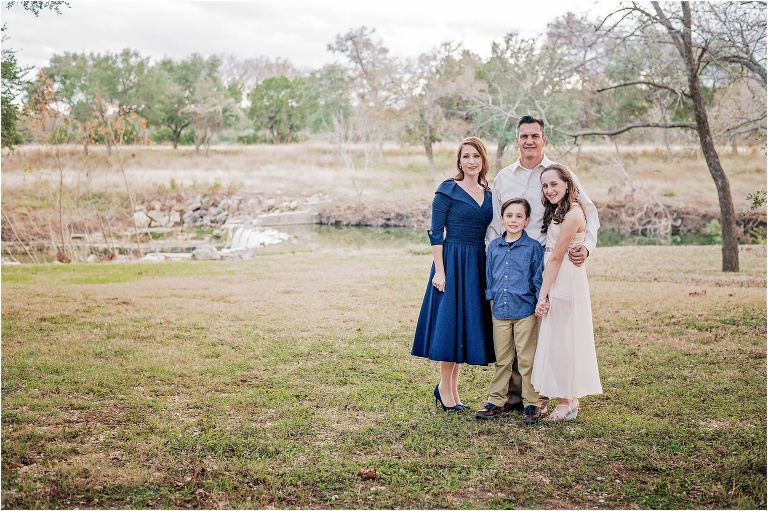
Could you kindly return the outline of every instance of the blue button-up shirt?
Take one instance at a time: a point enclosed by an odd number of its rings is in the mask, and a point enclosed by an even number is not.
[[[524,230],[522,236],[516,241],[509,243],[502,236],[492,241],[488,247],[486,270],[486,300],[494,300],[492,312],[497,319],[519,320],[534,314],[539,292],[542,284],[543,260],[544,251],[539,242],[530,238]]]

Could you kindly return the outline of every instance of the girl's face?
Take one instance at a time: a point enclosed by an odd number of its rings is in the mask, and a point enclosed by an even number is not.
[[[542,173],[541,177],[542,191],[545,197],[553,204],[558,204],[565,196],[567,188],[566,182],[561,179],[557,171],[553,170],[549,170]]]
[[[470,178],[470,180],[476,182],[481,171],[483,163],[481,154],[474,146],[466,144],[462,147],[460,159],[461,168],[466,178]]]

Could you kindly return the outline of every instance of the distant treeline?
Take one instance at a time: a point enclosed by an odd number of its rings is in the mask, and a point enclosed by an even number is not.
[[[300,70],[287,60],[239,59],[224,55],[205,58],[195,53],[182,60],[165,59],[155,63],[130,48],[117,54],[67,53],[57,55],[29,82],[17,76],[12,102],[18,107],[18,130],[6,127],[4,105],[3,146],[54,139],[84,145],[126,142],[193,144],[199,149],[215,142],[286,144],[320,133],[338,142],[381,144],[387,140],[423,146],[432,164],[432,144],[442,140],[455,140],[472,133],[495,145],[493,156],[499,162],[514,139],[517,117],[528,113],[545,118],[551,143],[576,143],[620,135],[623,142],[696,142],[694,107],[686,88],[688,69],[661,26],[612,25],[569,13],[554,21],[540,37],[526,38],[514,32],[494,43],[486,60],[452,42],[446,42],[414,59],[394,59],[369,27],[362,27],[337,36],[326,48],[340,59],[319,69]],[[701,67],[699,74],[714,135],[719,143],[736,143],[765,137],[765,86],[746,60],[722,59]],[[762,5],[763,18],[741,27],[752,42],[747,53],[765,71],[765,9]],[[723,13],[711,5],[700,11],[701,19],[714,20]],[[715,38],[721,46],[744,35],[724,32]],[[694,37],[706,39],[709,26],[701,22]],[[6,94],[6,63],[14,55],[3,53],[3,87]],[[680,130],[653,130],[657,127],[691,128]]]

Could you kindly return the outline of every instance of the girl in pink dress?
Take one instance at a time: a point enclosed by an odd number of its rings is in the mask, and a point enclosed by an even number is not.
[[[550,421],[574,420],[579,412],[579,398],[586,395],[602,393],[595,348],[590,295],[585,265],[578,267],[572,264],[567,256],[568,250],[583,243],[586,229],[586,222],[584,212],[578,200],[578,192],[570,173],[563,165],[553,164],[542,171],[541,180],[545,211],[542,231],[547,233],[544,261],[543,281],[535,314],[541,318],[538,342],[532,372],[532,384],[539,394],[558,398],[558,404],[548,417]]]

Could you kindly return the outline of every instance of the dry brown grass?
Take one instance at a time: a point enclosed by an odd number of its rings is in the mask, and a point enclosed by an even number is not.
[[[170,187],[172,182],[179,187],[219,185],[271,192],[291,190],[303,194],[326,193],[341,201],[356,202],[358,190],[362,188],[364,201],[388,200],[401,201],[429,200],[436,186],[430,178],[427,160],[421,148],[385,145],[383,161],[376,159],[367,173],[362,172],[362,147],[351,148],[358,154],[357,187],[353,182],[353,172],[344,165],[334,145],[318,142],[281,146],[215,146],[208,157],[194,155],[193,148],[185,147],[176,150],[166,147],[129,147],[121,149],[131,179],[138,191],[147,186]],[[623,198],[614,191],[626,180],[618,165],[622,164],[636,187],[643,187],[670,206],[718,212],[717,195],[705,163],[695,150],[677,150],[670,161],[666,161],[664,152],[657,148],[621,148],[618,160],[613,147],[595,146],[586,149],[578,161],[574,151],[560,160],[575,169],[594,200],[604,202]],[[6,198],[55,178],[51,156],[40,148],[22,147],[12,154],[4,152],[2,158],[2,189]],[[761,152],[752,150],[734,156],[724,150],[720,157],[730,179],[732,192],[737,211],[749,209],[746,195],[766,186],[766,157]],[[72,186],[83,177],[85,168],[89,168],[98,187],[109,181],[115,188],[121,188],[120,177],[103,155],[103,148],[92,148],[90,158],[85,162],[76,147],[69,156],[68,181]],[[434,148],[440,180],[451,176],[455,149],[454,144],[442,143]],[[556,160],[563,150],[553,146],[547,153]],[[503,163],[510,164],[516,156],[514,147]]]

